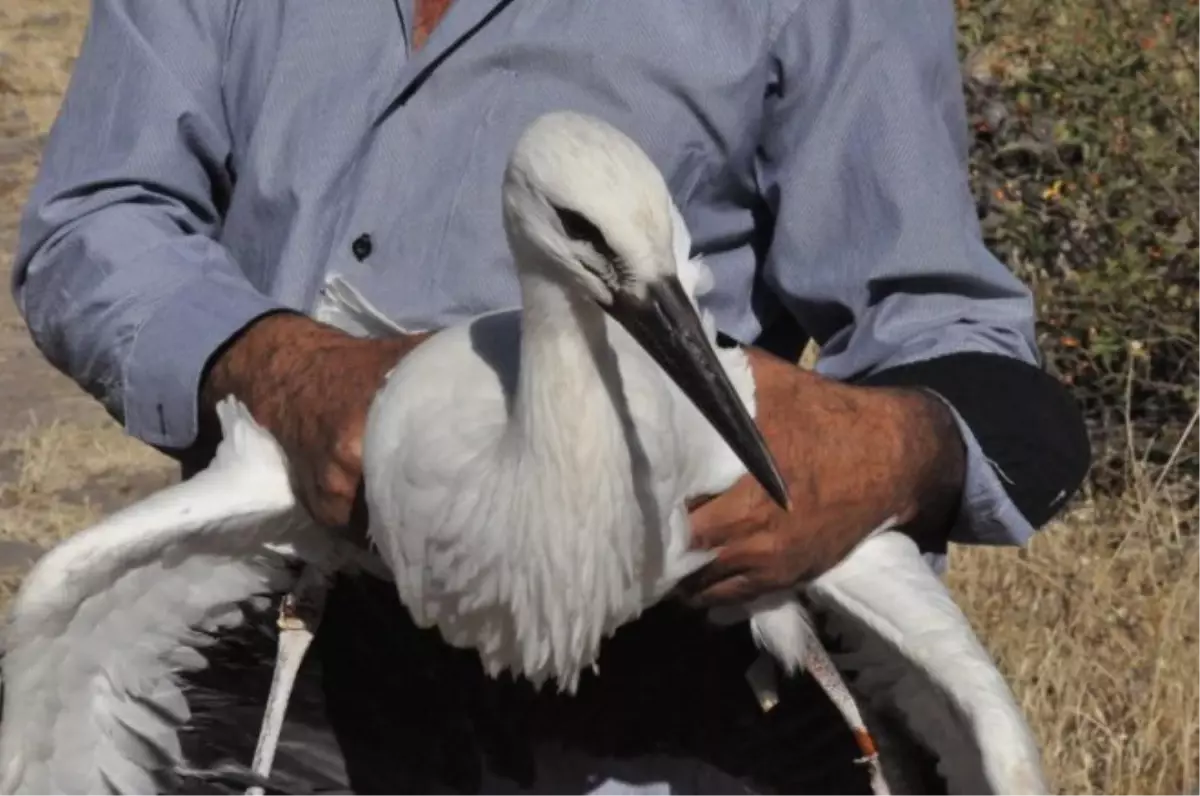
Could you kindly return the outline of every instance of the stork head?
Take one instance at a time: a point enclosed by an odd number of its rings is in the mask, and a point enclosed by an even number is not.
[[[610,305],[619,291],[642,295],[649,283],[675,274],[670,194],[659,171],[646,154],[624,134],[601,120],[571,112],[556,112],[539,117],[524,132],[510,157],[503,187],[505,226],[520,267],[544,269],[557,279],[566,279],[603,305]]]
[[[563,284],[571,291],[591,299],[630,333],[699,409],[779,506],[788,507],[787,489],[770,452],[717,357],[696,310],[678,279],[677,253],[672,199],[660,172],[643,150],[625,134],[599,119],[572,112],[554,112],[538,118],[523,133],[511,154],[502,186],[505,229],[519,269]]]

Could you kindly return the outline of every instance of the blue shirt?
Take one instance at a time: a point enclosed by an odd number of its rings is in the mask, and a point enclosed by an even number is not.
[[[411,52],[412,1],[274,2],[264,0],[95,0],[88,33],[23,220],[14,280],[17,302],[41,351],[119,416],[130,433],[156,446],[185,447],[197,433],[197,388],[207,360],[219,346],[256,317],[280,307],[310,310],[326,274],[340,272],[406,328],[438,327],[519,302],[498,206],[502,169],[518,133],[542,112],[570,108],[605,118],[632,136],[661,168],[717,283],[707,302],[723,331],[747,342],[786,312],[821,344],[820,373],[843,380],[955,352],[991,352],[1035,363],[1032,297],[983,246],[967,181],[967,133],[950,0],[754,0],[457,0],[420,51]],[[1032,533],[967,425],[956,415],[969,452],[964,506],[952,539],[1021,543]]]

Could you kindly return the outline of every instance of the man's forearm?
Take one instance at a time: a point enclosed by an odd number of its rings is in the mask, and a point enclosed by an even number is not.
[[[852,387],[848,389],[871,391],[891,416],[888,427],[895,443],[899,446],[898,481],[900,512],[896,515],[902,527],[920,541],[943,543],[953,525],[961,502],[966,466],[966,452],[961,435],[949,409],[940,399],[920,388]]]
[[[282,447],[291,465],[293,479],[301,503],[318,522],[330,528],[365,523],[364,507],[360,499],[362,435],[368,410],[386,375],[402,357],[422,341],[427,335],[409,335],[378,339],[356,337],[302,315],[284,311],[265,316],[246,327],[214,355],[207,368],[198,397],[211,421],[215,404],[229,394],[241,400]]]
[[[844,517],[843,525],[813,554],[815,570],[835,563],[868,532],[892,516],[917,539],[943,539],[953,523],[961,498],[965,469],[964,443],[949,409],[938,398],[917,388],[860,387],[829,380],[760,351],[750,353],[758,395],[758,419],[768,440],[777,445],[793,445],[808,459],[790,473],[791,487],[801,506],[825,508],[830,514]],[[795,461],[797,455],[777,450],[779,457]]]
[[[277,312],[255,320],[214,354],[206,369],[201,385],[199,398],[202,411],[211,412],[217,402],[228,395],[233,395],[249,405],[253,410],[274,412],[287,399],[275,388],[283,374],[294,374],[303,368],[323,339],[341,335],[338,331],[302,315],[290,312]]]
[[[208,412],[226,395],[234,395],[248,405],[261,422],[296,415],[288,407],[293,401],[302,406],[327,405],[340,394],[339,385],[324,383],[331,362],[348,369],[362,364],[372,375],[379,361],[393,364],[428,335],[412,335],[381,339],[356,338],[334,327],[290,311],[281,311],[258,318],[214,355],[206,370],[200,391],[200,405]]]
[[[968,350],[876,371],[859,382],[864,385],[920,389],[932,392],[956,413],[956,423],[969,438],[964,506],[951,540],[970,543],[1019,544],[1062,508],[1084,479],[1090,462],[1090,444],[1079,406],[1065,386],[1040,368],[1017,358]]]

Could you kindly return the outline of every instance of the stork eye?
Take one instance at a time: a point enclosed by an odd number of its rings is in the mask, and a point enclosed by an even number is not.
[[[579,212],[561,207],[552,205],[567,236],[576,241],[590,245],[595,251],[611,263],[615,263],[619,259],[599,228]]]

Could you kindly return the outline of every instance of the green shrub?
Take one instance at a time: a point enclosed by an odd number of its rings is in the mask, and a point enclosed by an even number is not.
[[[984,3],[959,1],[959,23],[969,115],[974,133],[970,173],[988,246],[1034,289],[1039,309],[1039,341],[1048,369],[1072,385],[1089,421],[1095,456],[1091,484],[1105,491],[1124,488],[1135,463],[1166,464],[1197,407],[1197,276],[1197,27],[1200,20],[1195,1],[1014,0]],[[1194,483],[1197,460],[1196,435],[1191,433],[1176,455],[1177,474]]]

